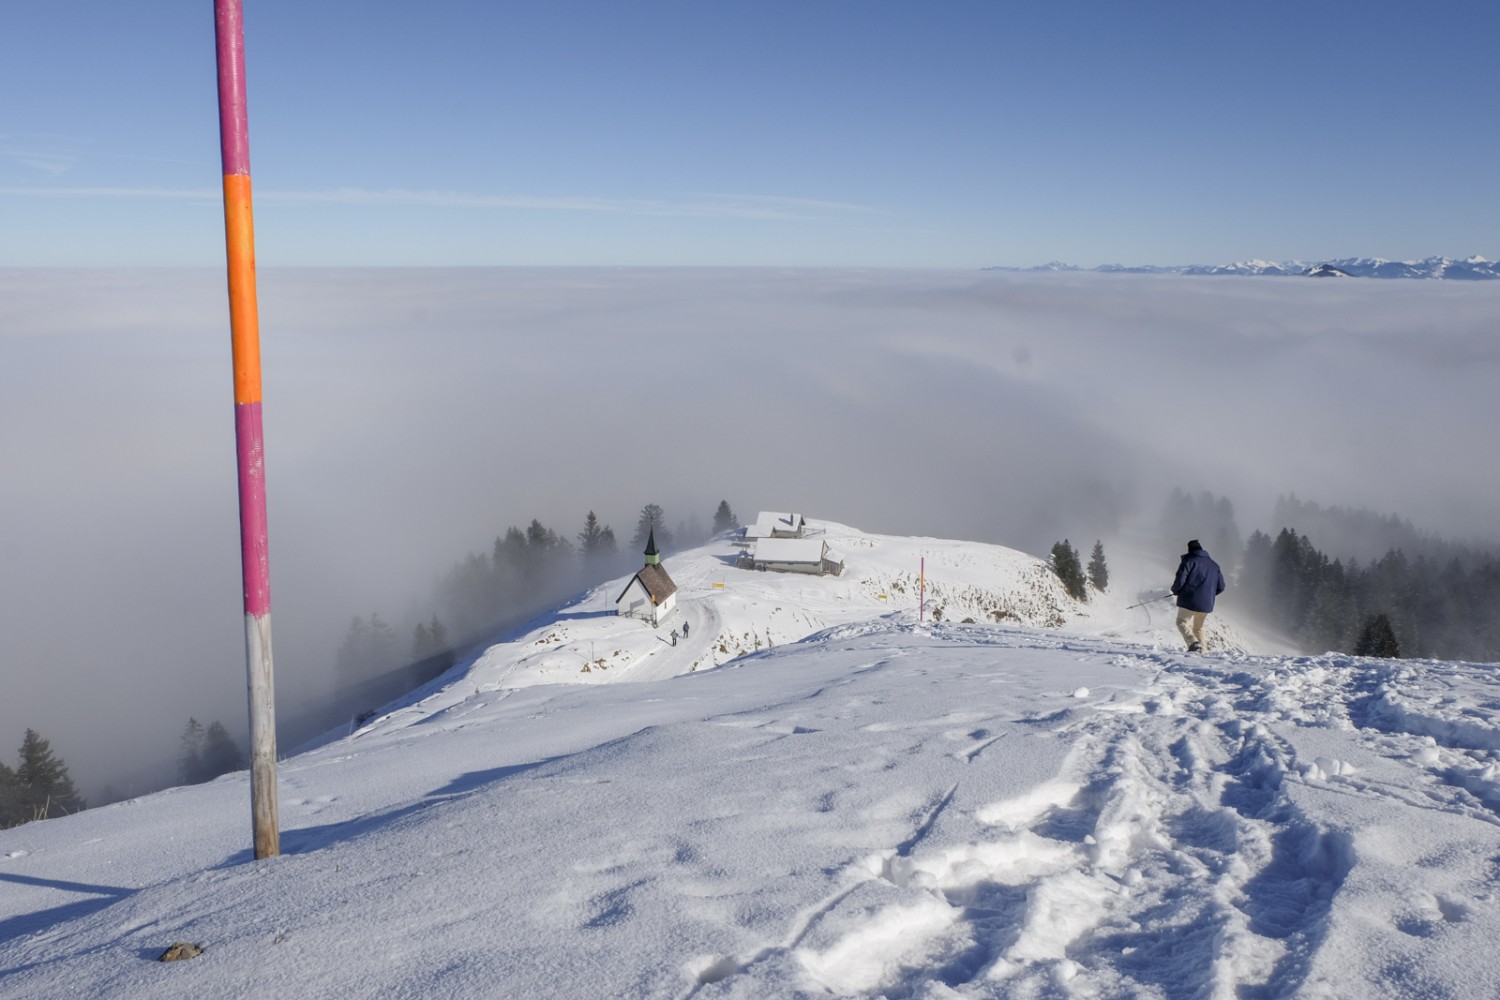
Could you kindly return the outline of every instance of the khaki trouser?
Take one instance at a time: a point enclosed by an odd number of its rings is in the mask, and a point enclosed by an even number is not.
[[[1197,612],[1184,608],[1177,609],[1176,625],[1185,642],[1190,646],[1194,643],[1198,643],[1202,649],[1207,647],[1204,636],[1204,628],[1207,612]]]

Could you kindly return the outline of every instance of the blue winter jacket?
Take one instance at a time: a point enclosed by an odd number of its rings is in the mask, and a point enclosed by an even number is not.
[[[1182,556],[1171,590],[1177,597],[1177,607],[1197,612],[1213,612],[1216,596],[1225,590],[1225,582],[1220,567],[1209,555],[1206,550],[1200,548]]]

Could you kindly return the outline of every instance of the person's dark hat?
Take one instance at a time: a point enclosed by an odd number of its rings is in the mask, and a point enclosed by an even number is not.
[[[1187,549],[1190,553],[1198,551],[1202,549],[1202,546],[1196,538],[1187,542]]]

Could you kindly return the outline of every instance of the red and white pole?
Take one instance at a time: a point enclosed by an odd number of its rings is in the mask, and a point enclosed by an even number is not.
[[[919,591],[919,623],[924,622],[925,618],[925,555],[920,559]]]
[[[261,373],[246,95],[242,0],[215,0],[218,81],[228,286],[232,345],[249,707],[252,815],[255,858],[264,858],[280,854],[276,774],[276,737],[269,592],[268,539],[264,469]]]

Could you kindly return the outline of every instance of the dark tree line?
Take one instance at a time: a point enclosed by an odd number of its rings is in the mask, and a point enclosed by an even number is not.
[[[1319,549],[1333,557],[1372,562],[1395,550],[1400,550],[1409,558],[1424,557],[1445,566],[1451,559],[1470,560],[1476,556],[1500,556],[1500,544],[1476,542],[1462,543],[1450,541],[1418,529],[1408,520],[1392,515],[1383,515],[1369,510],[1334,506],[1325,507],[1292,494],[1278,497],[1270,523],[1280,528],[1289,528],[1299,534],[1317,539]]]
[[[526,528],[512,526],[494,540],[488,551],[471,552],[440,577],[431,603],[436,609],[427,620],[416,622],[409,645],[402,645],[395,630],[378,613],[354,617],[337,654],[340,681],[348,686],[408,664],[453,651],[453,645],[519,624],[585,588],[637,565],[651,533],[662,552],[700,544],[711,536],[698,517],[690,517],[670,530],[662,506],[649,502],[642,509],[628,546],[623,551],[611,526],[602,523],[594,511],[588,511],[581,529],[571,540],[534,518]],[[714,535],[738,527],[739,522],[727,501],[721,501],[712,517]]]
[[[13,770],[0,760],[0,828],[80,811],[87,808],[86,802],[77,794],[64,761],[53,753],[49,742],[33,729],[27,728],[19,752],[18,766]]]
[[[590,577],[610,575],[620,558],[613,530],[590,511],[575,543],[534,518],[525,529],[513,526],[495,539],[488,553],[472,552],[439,581],[435,601],[440,610],[439,619],[451,625],[453,639],[463,639],[528,618],[579,589]]]
[[[439,584],[437,603],[454,639],[524,620],[576,592],[637,565],[652,532],[659,550],[667,552],[704,543],[710,535],[696,516],[669,527],[663,507],[651,502],[643,507],[628,545],[622,548],[611,525],[602,523],[593,510],[588,511],[580,531],[570,540],[534,518],[525,530],[513,526],[495,540],[488,554],[472,553],[450,571]],[[722,500],[713,516],[714,533],[739,525],[727,502]]]
[[[1358,651],[1369,655],[1393,655],[1371,650],[1400,650],[1396,655],[1485,662],[1500,659],[1500,560],[1489,554],[1464,552],[1441,563],[1422,554],[1412,559],[1398,548],[1367,564],[1328,557],[1307,536],[1283,527],[1274,540],[1259,530],[1247,542],[1238,584],[1244,603],[1308,650]]]
[[[1174,488],[1164,507],[1159,530],[1164,545],[1175,547],[1197,537],[1232,578],[1233,600],[1311,652],[1334,650],[1368,655],[1458,659],[1482,662],[1500,660],[1500,544],[1459,543],[1419,531],[1408,520],[1363,509],[1323,506],[1291,496],[1279,497],[1273,513],[1276,535],[1254,531],[1242,546],[1231,502],[1206,491],[1195,494]]]

